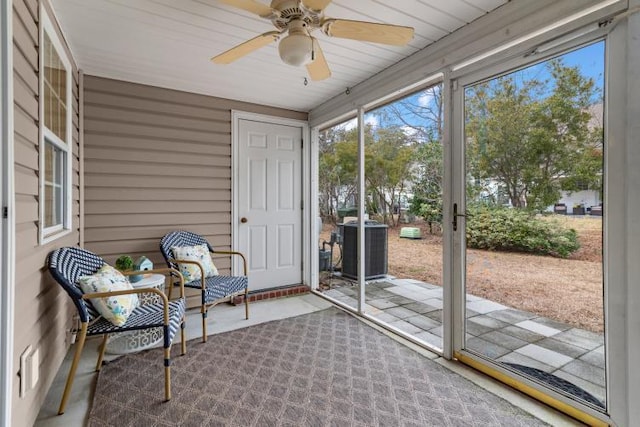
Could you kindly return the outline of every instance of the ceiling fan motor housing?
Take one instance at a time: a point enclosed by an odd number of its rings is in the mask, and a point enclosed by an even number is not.
[[[299,20],[304,21],[307,25],[309,30],[319,27],[321,18],[319,14],[307,9],[303,7],[299,1],[293,0],[273,0],[271,3],[271,7],[274,13],[271,18],[273,25],[280,30],[285,30],[291,28],[290,24],[294,21]]]

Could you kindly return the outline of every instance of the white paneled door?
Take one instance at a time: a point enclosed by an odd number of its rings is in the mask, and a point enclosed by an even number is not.
[[[302,138],[302,128],[298,127],[240,119],[238,127],[239,134],[238,207],[237,218],[239,222],[239,250],[247,254],[248,262],[250,290],[302,283],[302,190],[301,186]]]

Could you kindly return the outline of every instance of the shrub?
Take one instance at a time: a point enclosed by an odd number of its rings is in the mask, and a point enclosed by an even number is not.
[[[473,206],[468,208],[466,237],[467,235],[467,246],[471,248],[504,251],[524,252],[566,258],[580,247],[575,229],[567,229],[555,221],[539,218],[524,210],[499,207]]]

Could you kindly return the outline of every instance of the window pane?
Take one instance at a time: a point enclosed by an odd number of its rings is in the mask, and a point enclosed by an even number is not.
[[[44,188],[44,201],[45,205],[44,210],[44,224],[46,228],[58,225],[62,225],[63,219],[64,195],[64,184],[65,152],[47,141],[45,143],[45,162],[44,175],[45,179]]]
[[[45,126],[63,141],[66,141],[67,134],[66,123],[67,123],[66,116],[67,112],[66,103],[66,98],[67,88],[66,83],[67,75],[64,66],[47,33],[45,31],[44,38],[44,88],[45,86],[44,114]]]

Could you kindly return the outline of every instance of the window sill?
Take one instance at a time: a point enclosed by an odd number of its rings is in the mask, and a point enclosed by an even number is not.
[[[41,235],[40,241],[40,245],[44,245],[67,235],[71,233],[73,231],[70,229],[63,229],[56,231],[50,232],[46,234]]]

